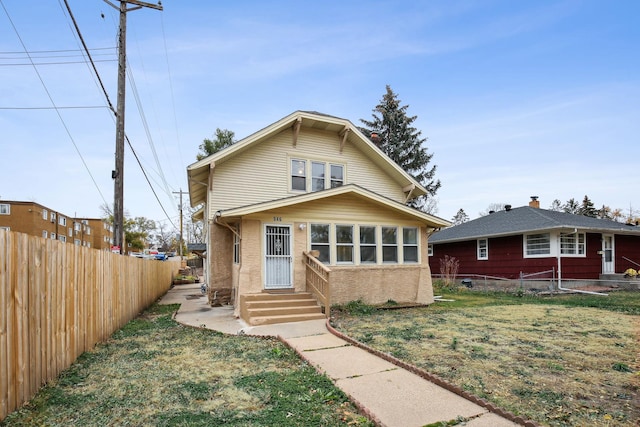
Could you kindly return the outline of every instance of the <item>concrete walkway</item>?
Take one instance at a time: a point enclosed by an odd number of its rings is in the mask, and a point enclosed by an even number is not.
[[[520,425],[489,411],[483,407],[365,350],[355,346],[331,333],[327,328],[325,320],[318,320],[252,327],[235,318],[231,307],[210,307],[207,303],[207,298],[201,294],[199,284],[174,286],[161,300],[159,304],[182,304],[174,319],[180,323],[214,330],[229,334],[242,334],[264,336],[277,336],[284,340],[312,365],[330,378],[371,418],[381,426],[398,427],[422,426],[433,423],[450,421],[462,417],[468,420],[465,425],[471,427],[495,427]]]

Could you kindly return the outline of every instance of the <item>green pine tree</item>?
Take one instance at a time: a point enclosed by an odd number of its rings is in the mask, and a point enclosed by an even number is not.
[[[234,132],[226,129],[217,128],[215,134],[215,139],[204,139],[202,144],[199,146],[200,152],[196,155],[197,160],[201,160],[235,143],[235,136]]]
[[[430,154],[424,144],[427,139],[421,137],[421,131],[417,130],[413,125],[418,116],[407,116],[408,105],[402,106],[397,94],[387,84],[386,91],[379,104],[373,109],[372,120],[361,119],[363,126],[359,129],[368,136],[375,134],[378,136],[370,139],[392,160],[397,163],[400,167],[415,178],[427,191],[427,195],[410,201],[410,205],[419,209],[424,209],[427,205],[426,197],[434,197],[441,184],[440,180],[435,179],[436,166],[428,166],[434,154]]]

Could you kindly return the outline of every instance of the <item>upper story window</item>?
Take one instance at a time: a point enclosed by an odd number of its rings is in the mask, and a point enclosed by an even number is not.
[[[78,222],[75,222],[74,225],[74,230],[78,232],[82,231],[82,223]]]
[[[10,204],[0,204],[0,215],[10,215]]]
[[[10,227],[6,226],[0,226],[0,230],[3,230],[10,231]]]
[[[66,222],[67,222],[65,217],[60,216],[59,219],[59,225],[64,226],[66,226]]]
[[[488,239],[478,239],[477,242],[477,259],[480,260],[488,260]]]
[[[65,236],[61,234],[58,236],[60,241],[63,242],[67,243],[66,242],[66,236]]]
[[[585,255],[585,233],[574,233],[570,234],[560,233],[560,249],[562,255]]]
[[[299,191],[306,191],[307,184],[306,183],[306,160],[295,160],[295,159],[291,161],[291,189]]]
[[[43,230],[42,235],[43,238],[47,238],[48,236],[48,232],[47,230]]]
[[[42,212],[42,218],[45,220],[49,219],[48,218],[48,213],[47,209],[43,209]]]
[[[51,215],[50,216],[51,222],[55,222],[56,218],[56,214],[55,212],[51,212]]]
[[[56,233],[51,233],[51,238],[52,240],[56,240],[57,236]]]
[[[531,234],[525,236],[525,256],[549,256],[551,252],[550,233],[542,233],[540,234]]]
[[[331,188],[335,188],[344,185],[344,168],[342,165],[330,164],[331,180]]]
[[[345,184],[345,176],[344,165],[325,162],[300,159],[291,159],[290,172],[291,179],[290,184],[291,191],[298,191],[313,192],[341,186]]]

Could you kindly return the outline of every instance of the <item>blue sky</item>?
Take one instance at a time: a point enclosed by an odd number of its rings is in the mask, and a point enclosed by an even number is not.
[[[527,205],[530,195],[539,195],[542,208],[548,208],[553,200],[581,199],[587,194],[597,206],[640,209],[638,186],[640,179],[640,1],[624,0],[609,2],[590,0],[546,1],[330,1],[309,3],[286,1],[244,1],[224,2],[163,0],[164,11],[144,9],[128,13],[128,62],[133,81],[127,86],[126,131],[171,221],[178,225],[177,190],[187,190],[186,167],[193,162],[203,139],[211,137],[217,127],[231,129],[240,139],[297,110],[314,110],[348,119],[358,126],[362,117],[367,119],[389,85],[399,96],[427,140],[442,186],[437,195],[439,216],[448,220],[462,207],[472,219],[493,203]],[[80,47],[63,1],[35,2],[0,0],[0,199],[31,200],[72,216],[100,216],[100,204],[113,202],[115,124],[96,80],[76,50]],[[103,82],[114,105],[116,101],[117,12],[101,0],[68,0],[85,40],[91,49]],[[132,216],[142,216],[169,224],[129,148],[125,149],[125,210]]]

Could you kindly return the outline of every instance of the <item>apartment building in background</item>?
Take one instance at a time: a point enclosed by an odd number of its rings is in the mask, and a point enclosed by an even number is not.
[[[11,231],[18,232],[75,245],[103,250],[110,250],[113,240],[113,229],[111,225],[102,219],[96,218],[76,218],[54,210],[34,202],[0,200],[0,229],[6,229]]]

